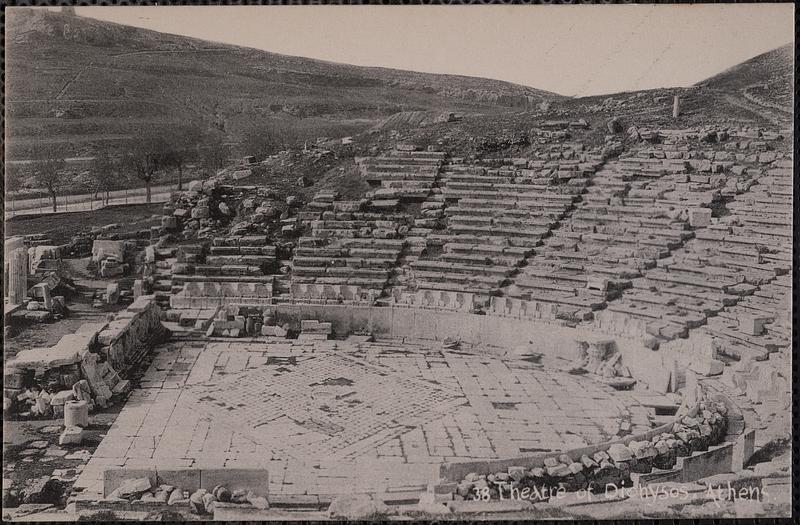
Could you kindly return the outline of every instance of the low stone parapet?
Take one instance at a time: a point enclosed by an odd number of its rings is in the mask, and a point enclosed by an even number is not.
[[[642,434],[588,447],[521,458],[441,464],[439,492],[451,492],[469,500],[477,496],[487,499],[501,499],[501,491],[508,498],[512,490],[533,489],[544,495],[541,499],[548,499],[546,494],[554,489],[569,492],[584,489],[602,490],[609,483],[615,486],[673,481],[687,482],[732,470],[736,441],[727,441],[727,406],[722,402],[703,398],[691,407],[684,404],[674,420]]]

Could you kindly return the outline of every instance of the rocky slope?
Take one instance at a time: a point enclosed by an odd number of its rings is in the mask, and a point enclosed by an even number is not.
[[[7,103],[10,128],[9,157],[22,159],[30,154],[36,141],[44,140],[61,144],[69,155],[89,154],[101,146],[130,139],[142,128],[190,120],[222,131],[235,143],[250,129],[262,122],[297,123],[309,136],[335,134],[339,127],[343,136],[364,129],[399,111],[469,111],[490,112],[512,108],[524,110],[560,96],[551,93],[496,80],[449,75],[438,75],[380,68],[367,68],[272,53],[155,32],[56,12],[21,8],[7,11]]]

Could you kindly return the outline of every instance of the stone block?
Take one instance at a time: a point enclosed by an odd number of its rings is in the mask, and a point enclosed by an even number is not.
[[[87,427],[89,424],[89,404],[85,401],[67,401],[64,406],[64,419],[65,427]]]
[[[369,518],[373,518],[378,515],[384,515],[390,512],[388,506],[381,501],[368,494],[356,494],[336,497],[331,503],[328,509],[328,514],[331,519],[361,520]]]
[[[586,288],[590,290],[595,290],[597,291],[606,292],[608,285],[608,279],[602,277],[596,276],[588,276],[587,281]]]
[[[66,428],[61,434],[59,438],[59,445],[62,446],[68,444],[81,444],[84,438],[84,430],[80,427],[75,426],[71,426]]]
[[[734,442],[732,452],[732,469],[736,472],[742,470],[749,461],[755,451],[755,429],[751,429],[743,434]]]
[[[689,223],[691,227],[708,227],[711,223],[712,210],[708,208],[690,208],[688,211],[689,219]]]
[[[184,499],[181,486],[176,489],[172,491],[169,496],[167,503],[169,505],[175,505],[185,501],[188,503],[188,499]]]
[[[134,280],[133,289],[133,295],[134,299],[137,299],[144,294],[144,285],[143,280],[139,279],[135,279],[137,280]]]
[[[745,334],[755,336],[759,336],[763,334],[765,325],[770,319],[769,317],[745,315],[739,315],[739,330]]]
[[[162,217],[161,224],[162,228],[169,230],[173,230],[177,228],[177,220],[175,216],[169,215],[171,216],[166,216]]]
[[[191,217],[194,219],[204,219],[210,217],[210,211],[208,206],[199,206],[191,210]]]
[[[124,260],[125,249],[125,245],[123,241],[113,240],[94,240],[92,247],[92,259],[96,262],[112,257],[119,261]]]
[[[106,498],[115,490],[121,486],[126,480],[146,478],[150,481],[150,487],[157,485],[157,474],[155,469],[110,468],[104,470],[103,475],[103,494]]]
[[[108,283],[106,290],[106,301],[108,305],[115,305],[119,302],[120,294],[119,283]]]
[[[518,482],[524,478],[526,474],[525,468],[520,466],[512,466],[508,468],[508,473],[512,479]]]
[[[627,447],[619,443],[617,443],[610,446],[607,452],[610,458],[614,463],[618,463],[628,461],[632,459],[633,457],[631,450]]]
[[[112,389],[112,395],[123,395],[128,393],[131,389],[131,385],[129,380],[120,380]]]
[[[106,259],[102,261],[101,266],[100,273],[101,277],[106,277],[104,278],[120,276],[124,274],[127,265],[121,265],[117,262]]]
[[[268,497],[268,473],[267,469],[259,468],[249,469],[227,468],[219,469],[202,469],[200,472],[200,478],[201,486],[209,490],[218,485],[223,486],[232,492],[236,490],[243,490],[254,494],[260,497]]]
[[[119,487],[112,492],[109,496],[110,499],[116,498],[128,498],[137,496],[150,490],[153,485],[152,480],[148,477],[143,477],[141,478],[137,478],[127,479],[122,482]]]
[[[51,405],[56,406],[56,405],[61,406],[70,401],[74,400],[74,394],[72,390],[62,390],[52,395],[51,400]]]
[[[703,376],[713,376],[723,374],[724,364],[722,361],[715,359],[695,359],[691,365],[691,369],[695,372]]]
[[[158,485],[171,485],[179,489],[194,492],[201,488],[201,469],[196,469],[187,468],[183,469],[157,469],[156,476]],[[213,486],[208,489],[213,488]]]

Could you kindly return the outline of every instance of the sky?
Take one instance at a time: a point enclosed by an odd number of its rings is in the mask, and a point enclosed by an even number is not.
[[[689,86],[756,55],[794,41],[794,4],[780,4],[751,4],[568,6],[307,6],[77,7],[77,14],[129,25],[286,54],[366,66],[377,66],[433,73],[459,74],[504,80],[569,96],[597,95],[653,88]]]

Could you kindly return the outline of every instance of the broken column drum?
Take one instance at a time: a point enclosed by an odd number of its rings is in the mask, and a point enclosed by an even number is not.
[[[680,99],[679,95],[675,95],[674,97],[673,104],[673,118],[677,118],[680,114]]]
[[[52,311],[52,299],[48,285],[45,283],[39,283],[34,287],[36,291],[35,296],[37,297],[41,297],[45,310]]]
[[[64,421],[65,427],[87,427],[89,423],[89,407],[87,401],[70,401],[64,404]]]
[[[8,261],[8,302],[14,305],[21,304],[26,300],[27,284],[27,250],[24,248],[19,248],[11,252]]]

